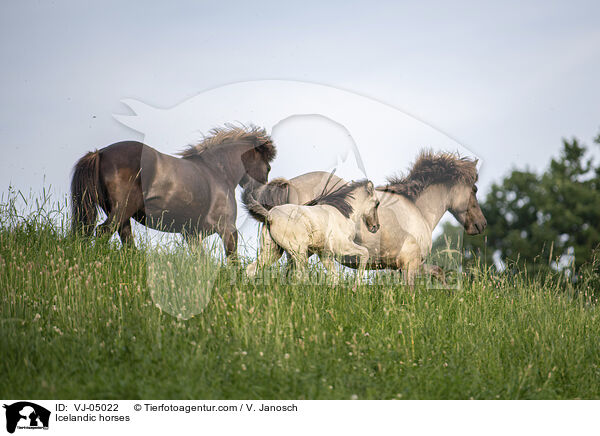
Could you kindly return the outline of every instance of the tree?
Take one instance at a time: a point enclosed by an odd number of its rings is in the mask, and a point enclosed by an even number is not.
[[[574,138],[570,141],[563,139],[563,147],[558,158],[552,158],[548,167],[541,175],[529,170],[514,170],[499,183],[494,183],[481,205],[489,225],[482,236],[464,237],[464,249],[489,264],[508,263],[527,266],[529,270],[537,270],[550,267],[560,269],[572,264],[577,269],[592,258],[593,252],[600,244],[600,166],[594,166],[593,158],[589,156],[587,147]],[[456,234],[457,230],[448,225],[444,229],[444,234]],[[435,246],[443,245],[443,236],[436,241]],[[600,145],[600,134],[594,141]]]

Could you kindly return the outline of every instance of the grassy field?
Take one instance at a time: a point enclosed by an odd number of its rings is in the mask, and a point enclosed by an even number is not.
[[[168,260],[194,266],[199,256],[185,251],[167,255],[145,251],[120,250],[113,242],[96,243],[66,236],[43,206],[39,213],[20,218],[6,201],[0,215],[0,374],[0,398],[122,398],[229,399],[238,398],[291,399],[543,399],[600,397],[600,319],[594,286],[583,284],[577,293],[556,277],[530,278],[524,273],[496,278],[480,268],[468,276],[459,290],[430,290],[417,287],[414,292],[404,286],[377,281],[357,287],[351,282],[334,287],[321,284],[289,284],[278,270],[260,283],[248,282],[236,267],[221,268],[211,279],[210,299],[205,293],[195,300],[205,310],[188,321],[157,309],[151,287],[157,282],[148,276],[152,265],[167,265]],[[197,279],[190,274],[189,283]]]

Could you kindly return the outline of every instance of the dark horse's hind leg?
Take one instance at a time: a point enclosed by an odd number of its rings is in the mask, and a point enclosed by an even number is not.
[[[127,156],[106,155],[101,161],[101,176],[108,195],[108,202],[111,210],[106,211],[108,216],[105,222],[100,225],[97,231],[98,235],[111,234],[117,231],[123,246],[135,247],[131,226],[131,217],[138,218],[144,217],[144,202],[138,166],[126,167],[132,163],[139,161],[138,151],[133,150],[130,157],[130,161],[123,161]]]
[[[97,236],[102,236],[111,235],[116,231],[118,232],[122,245],[134,248],[135,247],[131,225],[131,216],[139,216],[139,210],[134,210],[135,200],[130,203],[120,202],[115,205],[112,210],[108,211],[107,218],[97,229]],[[124,203],[124,207],[120,206]]]
[[[131,248],[135,248],[132,230],[131,225],[131,220],[129,219],[118,227],[118,232],[119,236],[124,247],[126,246]]]

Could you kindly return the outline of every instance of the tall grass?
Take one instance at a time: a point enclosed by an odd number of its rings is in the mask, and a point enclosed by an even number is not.
[[[183,249],[162,253],[159,248],[147,247],[141,251],[122,249],[111,240],[92,241],[68,235],[64,226],[64,210],[41,202],[27,214],[18,214],[13,193],[4,197],[0,217],[0,369],[2,377],[1,398],[218,398],[317,399],[376,398],[380,399],[545,398],[600,398],[600,332],[594,275],[577,289],[556,276],[498,275],[481,266],[463,274],[460,289],[434,290],[417,286],[415,291],[387,280],[386,272],[358,287],[350,277],[335,287],[323,281],[319,267],[313,267],[313,281],[290,282],[277,266],[255,282],[245,279],[242,266],[222,266],[196,251]],[[161,300],[178,309],[187,304],[185,314],[158,308]],[[171,282],[186,283],[186,293],[169,286]],[[191,318],[194,309],[203,310]],[[217,271],[203,278],[208,270]]]

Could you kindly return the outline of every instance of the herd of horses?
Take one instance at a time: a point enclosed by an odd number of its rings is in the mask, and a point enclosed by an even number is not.
[[[431,252],[433,230],[446,211],[450,212],[470,235],[480,234],[486,228],[486,221],[476,199],[477,161],[446,152],[422,151],[406,176],[388,178],[386,185],[376,187],[368,180],[348,182],[328,172],[312,172],[289,179],[268,180],[271,164],[276,156],[276,146],[263,128],[227,125],[210,131],[209,135],[197,144],[190,146],[177,157],[164,154],[140,142],[130,141],[119,142],[86,154],[75,164],[71,184],[73,231],[89,236],[117,233],[124,246],[133,245],[131,219],[156,230],[182,234],[190,244],[197,244],[203,237],[216,233],[222,238],[226,254],[232,262],[237,259],[237,206],[235,190],[238,185],[243,189],[242,200],[250,215],[262,223],[258,258],[246,268],[248,275],[253,276],[259,269],[278,261],[285,251],[300,275],[310,255],[318,254],[327,270],[336,278],[334,259],[346,266],[359,270],[358,279],[364,269],[400,269],[408,284],[413,284],[416,275],[423,272],[443,277],[443,272],[437,267],[424,264],[424,259]],[[105,212],[107,219],[96,228],[99,208]]]

